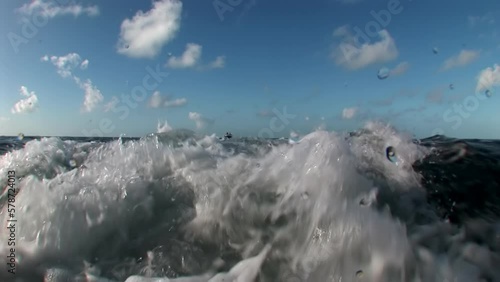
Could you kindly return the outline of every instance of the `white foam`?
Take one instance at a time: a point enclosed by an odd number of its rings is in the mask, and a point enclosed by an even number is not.
[[[411,215],[421,208],[415,200],[424,196],[419,175],[413,171],[411,164],[426,154],[426,150],[412,142],[410,138],[385,125],[370,122],[366,127],[369,133],[347,140],[343,134],[317,131],[305,136],[297,143],[262,149],[254,156],[225,149],[215,135],[184,141],[175,146],[160,142],[158,138],[146,138],[128,143],[82,144],[51,138],[28,142],[25,148],[0,157],[0,182],[5,186],[7,170],[15,168],[18,175],[25,177],[17,183],[20,191],[15,200],[18,208],[17,252],[20,266],[29,267],[44,262],[65,261],[74,273],[80,263],[112,235],[122,234],[114,246],[105,246],[104,252],[118,250],[126,244],[131,231],[148,224],[142,231],[143,241],[162,240],[161,235],[169,230],[162,221],[173,218],[155,213],[176,204],[175,195],[194,191],[196,202],[196,218],[183,229],[190,237],[222,246],[229,242],[243,259],[226,273],[212,273],[175,279],[146,277],[155,273],[135,273],[125,281],[187,282],[202,281],[253,281],[266,263],[283,261],[285,269],[305,281],[323,281],[330,280],[355,281],[357,271],[362,270],[365,281],[417,281],[423,277],[425,281],[443,281],[454,278],[458,281],[470,281],[482,272],[489,272],[497,256],[453,239],[453,234],[441,229],[427,233],[427,240],[436,240],[435,247],[421,247],[416,235],[426,233],[412,226]],[[402,203],[398,209],[377,211],[379,194]],[[398,166],[387,160],[384,149],[388,146],[395,147],[399,162]],[[439,236],[454,242],[457,255],[441,251],[446,244]],[[6,244],[0,244],[0,256],[6,256]],[[3,206],[0,218],[4,223],[7,215]],[[373,180],[378,175],[385,181],[383,185]],[[76,160],[76,169],[68,165],[69,160]],[[0,241],[5,242],[7,233],[1,232]],[[101,274],[88,274],[96,280]],[[360,199],[365,199],[365,204],[360,205]]]

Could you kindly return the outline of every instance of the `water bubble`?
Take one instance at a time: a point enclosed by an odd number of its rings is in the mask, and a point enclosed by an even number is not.
[[[69,163],[70,166],[72,167],[76,167],[76,161],[74,160],[70,160]]]
[[[19,133],[17,139],[20,141],[24,139],[25,135],[23,133]]]
[[[358,270],[356,273],[356,277],[358,278],[362,278],[364,276],[364,272],[362,270]]]
[[[389,146],[388,148],[387,146],[386,152],[386,156],[388,160],[394,163],[398,161],[397,160],[395,149],[391,146]]]
[[[384,67],[385,68],[381,68],[378,72],[377,77],[381,80],[385,79],[389,77],[390,70],[389,69]]]

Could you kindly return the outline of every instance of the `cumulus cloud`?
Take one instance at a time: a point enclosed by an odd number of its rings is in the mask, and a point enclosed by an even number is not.
[[[104,100],[103,96],[101,92],[97,87],[92,84],[91,80],[87,79],[87,80],[83,82],[79,80],[76,76],[74,79],[81,89],[84,90],[84,100],[82,108],[82,112],[90,112],[94,110],[98,104],[99,104]]]
[[[342,112],[342,118],[345,119],[352,119],[356,114],[358,109],[356,107],[352,107],[350,108],[344,108]]]
[[[202,51],[202,46],[197,44],[191,43],[190,43],[186,45],[186,49],[183,54],[179,57],[175,57],[175,56],[170,57],[167,63],[167,66],[171,68],[185,68],[194,67],[198,62],[201,57]]]
[[[196,67],[199,70],[213,69],[222,68],[225,66],[225,56],[219,56],[212,62],[206,65],[201,65],[200,61],[201,61],[203,47],[201,45],[193,43],[188,43],[184,52],[180,57],[172,56],[169,58],[166,64],[167,67],[179,69],[192,68]]]
[[[481,71],[477,78],[477,82],[476,91],[479,92],[489,90],[493,89],[491,88],[500,86],[500,65],[496,64],[492,67],[489,67]]]
[[[89,63],[90,62],[86,59],[82,62],[80,55],[76,53],[70,53],[66,55],[58,57],[59,56],[50,56],[46,55],[41,58],[41,61],[46,62],[50,61],[56,68],[58,74],[64,78],[71,76],[74,69],[80,65],[81,69],[86,69]]]
[[[370,65],[392,61],[398,57],[399,53],[394,40],[386,29],[378,32],[379,36],[379,40],[377,42],[374,38],[373,43],[368,42],[361,44],[359,43],[357,38],[352,34],[350,28],[347,26],[343,26],[336,29],[333,33],[334,37],[340,37],[341,41],[332,52],[331,56],[338,65],[351,70],[356,70],[364,68]]]
[[[158,55],[163,47],[175,37],[180,28],[180,24],[182,8],[182,3],[177,0],[160,0],[153,3],[152,9],[146,12],[138,11],[132,19],[126,19],[122,22],[120,36],[118,43],[118,53],[135,58],[152,58]]]
[[[451,57],[444,62],[441,68],[442,71],[444,71],[459,67],[462,67],[467,65],[471,63],[476,60],[479,56],[480,55],[480,51],[470,50],[461,50],[461,52],[460,53],[456,55]]]
[[[36,96],[34,91],[29,92],[27,88],[28,87],[22,86],[20,87],[19,94],[27,98],[22,99],[15,104],[11,110],[12,113],[15,114],[30,113],[35,111],[37,107],[38,103],[38,97]]]
[[[179,98],[177,99],[171,100],[166,96],[162,96],[159,91],[155,91],[151,97],[149,101],[149,107],[154,108],[160,108],[165,107],[163,108],[179,107],[183,106],[187,104],[187,99],[183,98]]]
[[[213,123],[214,121],[211,119],[204,117],[199,113],[195,112],[189,112],[188,118],[193,121],[195,122],[196,126],[197,129],[201,129]]]
[[[405,73],[409,69],[410,65],[408,62],[403,62],[399,64],[396,67],[390,71],[390,75],[392,76],[401,75]]]
[[[33,0],[29,3],[25,4],[18,9],[18,12],[26,16],[39,15],[48,18],[54,18],[58,16],[72,15],[75,17],[82,15],[86,15],[90,17],[99,15],[99,9],[96,5],[84,7],[84,6],[77,4],[61,5],[55,1],[39,0]]]

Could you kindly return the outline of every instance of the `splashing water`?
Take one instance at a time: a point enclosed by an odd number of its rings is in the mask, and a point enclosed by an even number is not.
[[[368,123],[363,130],[351,135],[318,131],[308,134],[293,146],[285,140],[240,139],[221,143],[215,135],[200,137],[185,131],[173,131],[126,142],[120,140],[107,143],[66,141],[56,138],[44,138],[27,142],[24,147],[0,157],[0,183],[7,184],[6,171],[15,167],[19,191],[16,200],[18,226],[16,252],[20,257],[18,277],[25,276],[27,281],[86,281],[185,281],[270,281],[476,281],[479,276],[496,279],[495,256],[490,249],[460,236],[461,229],[443,221],[427,202],[420,175],[413,169],[413,164],[431,153],[429,149],[413,142],[411,138],[384,124]],[[0,220],[6,221],[5,192],[0,198]],[[68,167],[68,160],[72,160],[85,169]],[[0,246],[0,256],[7,256],[6,243]],[[397,166],[387,160],[390,152],[397,160]],[[7,232],[0,232],[0,241],[6,241]],[[6,272],[2,264],[0,281]]]

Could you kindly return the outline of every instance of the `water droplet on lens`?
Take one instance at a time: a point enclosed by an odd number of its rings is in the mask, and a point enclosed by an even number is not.
[[[385,79],[389,77],[390,70],[389,69],[384,67],[385,68],[381,68],[378,72],[377,77],[381,80]]]
[[[449,85],[450,90],[453,90],[454,89],[454,85],[452,84]]]
[[[388,146],[390,147],[387,147],[386,152],[386,156],[388,160],[394,163],[397,161],[396,153],[394,148],[392,146]]]
[[[23,133],[19,133],[17,138],[19,141],[23,140],[25,136],[24,135]]]
[[[491,91],[489,89],[485,91],[485,95],[488,97],[491,97],[492,95]]]
[[[440,53],[439,52],[438,48],[436,47],[433,48],[433,53],[436,54]]]
[[[74,160],[70,160],[69,163],[70,166],[72,167],[76,167],[76,161]]]
[[[358,278],[362,278],[364,276],[364,272],[362,270],[358,270],[356,273],[356,277]]]

